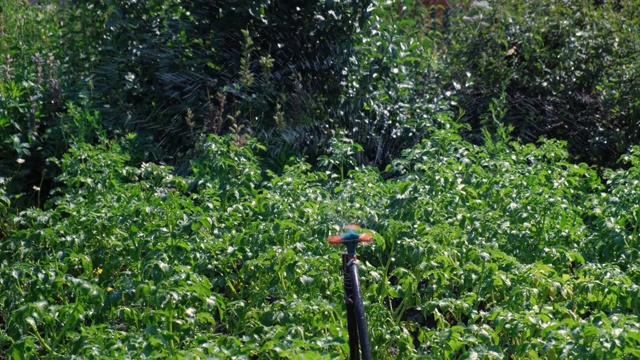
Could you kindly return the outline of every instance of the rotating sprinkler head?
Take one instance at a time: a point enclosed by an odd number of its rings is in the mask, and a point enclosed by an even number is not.
[[[336,246],[343,244],[347,247],[347,253],[351,256],[355,257],[357,247],[358,243],[370,243],[373,239],[373,235],[366,233],[360,233],[360,227],[356,225],[348,225],[344,227],[345,231],[343,234],[339,235],[331,236],[328,241],[329,245]]]

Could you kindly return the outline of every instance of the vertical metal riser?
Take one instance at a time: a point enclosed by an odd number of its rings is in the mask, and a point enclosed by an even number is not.
[[[345,301],[347,313],[347,325],[349,337],[350,360],[360,360],[359,342],[356,312],[352,294],[352,284],[347,265],[351,258],[347,253],[342,254],[342,261],[343,283],[345,295]]]
[[[354,306],[355,306],[356,318],[362,358],[364,360],[371,360],[370,346],[363,301],[360,289],[360,287],[357,264],[354,262],[348,268],[349,272],[349,276],[351,280],[352,294]]]

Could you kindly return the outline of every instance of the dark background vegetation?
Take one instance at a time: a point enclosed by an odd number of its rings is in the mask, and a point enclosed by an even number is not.
[[[142,2],[102,1],[38,5],[28,10],[17,2],[9,2],[3,15],[2,104],[2,176],[10,181],[10,193],[30,196],[33,185],[48,185],[55,172],[45,163],[48,157],[62,154],[72,140],[95,140],[97,132],[113,138],[132,131],[140,135],[138,161],[151,160],[183,164],[200,135],[233,131],[259,137],[269,148],[269,161],[280,167],[290,155],[307,154],[312,160],[325,153],[329,138],[340,132],[364,147],[357,161],[384,168],[395,156],[429,134],[429,128],[437,125],[438,114],[448,112],[470,127],[463,131],[465,138],[480,144],[484,127],[493,131],[501,124],[513,125],[513,137],[533,143],[542,137],[566,140],[573,160],[601,166],[616,166],[617,159],[638,141],[638,21],[637,6],[631,1],[589,3],[576,0],[553,4],[531,1],[507,2],[475,2],[449,11],[443,28],[418,1],[408,1],[384,8],[367,1],[186,1],[155,0]],[[31,20],[40,22],[38,27],[27,26]],[[11,17],[22,10],[21,20]]]

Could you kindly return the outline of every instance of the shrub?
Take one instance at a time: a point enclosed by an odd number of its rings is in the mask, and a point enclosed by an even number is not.
[[[606,194],[594,194],[587,204],[591,210],[592,220],[599,233],[604,235],[596,243],[598,258],[616,262],[621,268],[625,269],[640,259],[640,147],[635,146],[619,160],[625,165],[625,169],[612,170],[608,169],[603,173],[608,189]]]
[[[433,41],[425,31],[420,4],[409,4],[400,12],[396,5],[381,1],[374,1],[367,28],[358,35],[354,50],[355,55],[347,68],[348,78],[344,81],[338,110],[328,127],[346,131],[346,136],[362,146],[364,151],[357,157],[362,163],[383,168],[404,150],[416,144],[430,132],[442,126],[451,116],[439,90],[436,68],[441,66]],[[420,6],[414,14],[414,6]]]
[[[0,119],[0,177],[5,179],[7,195],[18,205],[42,204],[41,194],[46,196],[56,169],[51,167],[47,159],[64,153],[72,140],[90,141],[100,127],[97,117],[83,117],[80,122],[78,112],[86,111],[87,101],[82,99],[80,91],[72,91],[68,94],[69,87],[78,85],[70,74],[60,28],[63,18],[56,5],[29,6],[23,1],[12,0],[4,2],[0,15]]]
[[[481,127],[495,128],[497,123],[512,124],[515,128],[514,135],[526,141],[534,141],[541,136],[567,139],[570,153],[580,161],[602,164],[611,164],[632,145],[639,141],[637,129],[639,88],[637,78],[631,74],[635,71],[640,44],[636,35],[639,23],[634,15],[639,5],[636,1],[608,2],[598,5],[576,1],[568,1],[552,4],[535,0],[525,0],[514,2],[491,1],[487,7],[473,7],[468,14],[456,16],[446,36],[446,65],[442,68],[450,77],[448,89],[456,93],[460,104],[465,112],[464,120],[473,126],[477,138]]]
[[[82,40],[96,50],[98,58],[92,80],[96,96],[104,106],[102,111],[112,128],[136,129],[143,136],[151,135],[155,145],[165,150],[170,155],[192,148],[200,134],[225,132],[231,124],[230,115],[240,125],[253,132],[304,124],[327,117],[325,110],[331,107],[341,86],[343,65],[349,60],[352,37],[357,31],[369,2],[297,1],[284,3],[279,1],[191,1],[156,0],[142,2],[116,1],[107,3],[100,1],[83,2],[72,13],[72,20],[95,30]]]

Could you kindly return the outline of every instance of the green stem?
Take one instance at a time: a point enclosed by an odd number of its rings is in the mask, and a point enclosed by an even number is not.
[[[542,220],[539,231],[539,242],[538,246],[545,243],[543,240],[545,230],[546,220],[547,213],[545,208],[545,210],[543,214]]]
[[[173,330],[173,311],[171,311],[169,317],[169,332],[172,336],[172,337],[170,342],[172,350],[174,347]]]
[[[52,349],[49,353],[47,357],[47,359],[51,359],[59,343],[61,338],[63,338],[66,333],[68,329],[76,325],[77,321],[72,321],[68,318],[62,323],[64,324],[61,330],[57,332],[59,336],[56,336],[56,332],[52,330],[52,335],[54,338],[51,348]],[[77,302],[74,308],[74,311],[77,311],[78,307],[78,303]]]
[[[636,210],[633,215],[635,222],[634,226],[634,230],[631,239],[631,244],[632,248],[636,248],[636,246],[638,242],[638,229],[640,225],[638,221],[639,215],[640,210]]]
[[[50,353],[51,353],[51,347],[47,344],[38,331],[36,326],[34,324],[30,324],[35,335],[43,347],[44,348]]]
[[[403,315],[407,308],[407,304],[406,300],[403,300],[401,304],[396,310],[393,316],[394,320],[394,325],[400,324],[399,323]]]
[[[46,173],[46,169],[45,169],[42,174],[38,189],[37,194],[37,205],[39,209],[41,206],[41,191],[44,179],[44,177]]]
[[[280,273],[278,274],[281,282],[281,285],[286,292],[287,289],[286,282],[282,274],[283,273]]]

